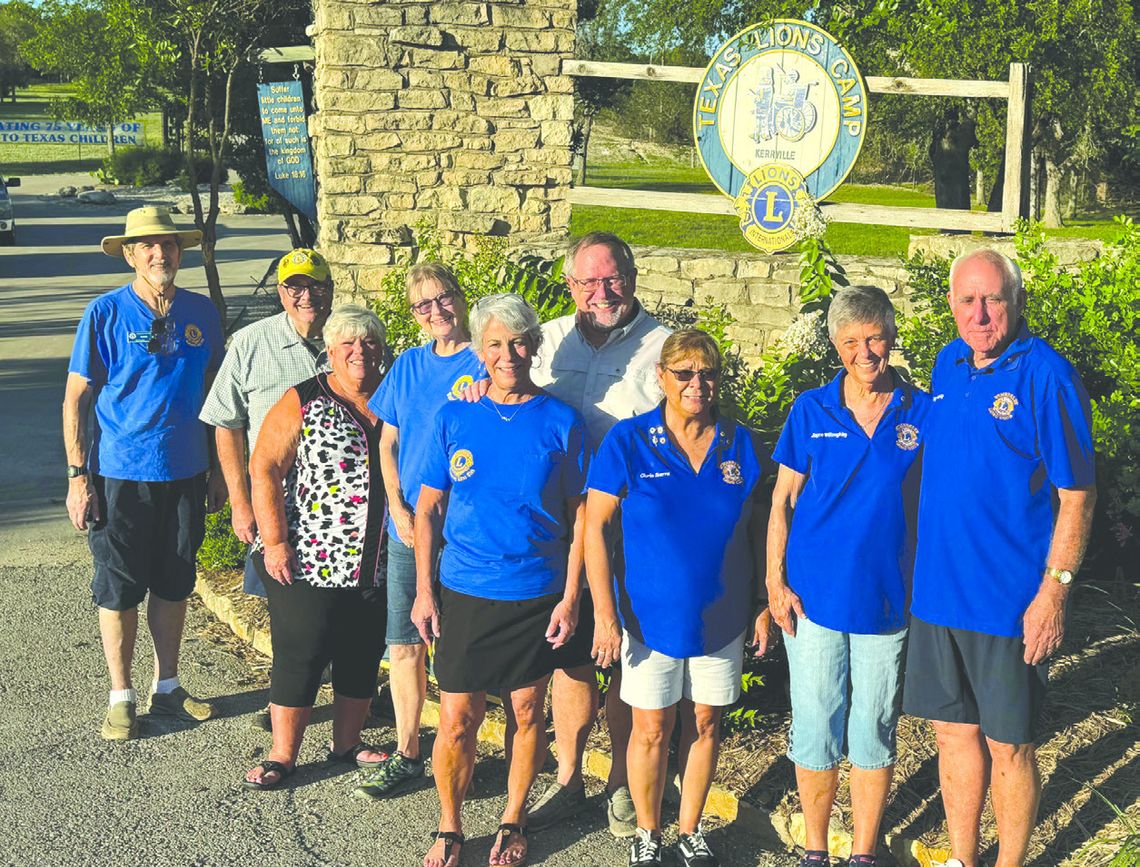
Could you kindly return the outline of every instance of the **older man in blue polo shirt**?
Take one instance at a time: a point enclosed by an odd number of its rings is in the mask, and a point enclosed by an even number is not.
[[[174,283],[184,249],[199,244],[201,232],[177,229],[165,208],[143,207],[128,213],[125,234],[103,238],[102,249],[108,256],[123,256],[136,273],[132,281],[91,301],[80,322],[71,357],[63,407],[63,426],[69,483],[67,508],[74,527],[87,531],[95,566],[92,588],[111,685],[108,710],[100,732],[106,740],[137,738],[136,697],[130,676],[138,624],[138,607],[149,594],[147,622],[154,642],[155,666],[149,712],[200,721],[213,715],[211,706],[190,696],[178,680],[178,658],[187,602],[196,580],[195,558],[204,533],[204,510],[216,511],[226,500],[223,474],[211,471],[207,429],[197,417],[210,382],[222,358],[223,338],[219,315],[208,297],[178,289]],[[94,408],[94,440],[89,447],[86,421]]]
[[[953,856],[947,867],[978,867],[979,824],[988,787],[991,792],[999,837],[998,867],[1023,865],[1035,820],[1041,788],[1034,747],[1035,726],[1047,683],[1047,660],[1061,646],[1069,590],[1087,544],[1095,499],[1094,465],[1089,398],[1073,366],[1028,330],[1022,317],[1025,301],[1021,271],[1005,256],[986,248],[961,255],[951,266],[948,298],[960,336],[939,354],[932,373],[932,408],[927,426],[904,703],[906,712],[931,720],[938,739],[940,779]]]

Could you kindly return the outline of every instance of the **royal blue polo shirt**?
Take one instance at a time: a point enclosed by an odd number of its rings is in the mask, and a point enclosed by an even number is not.
[[[914,516],[930,397],[895,375],[898,384],[872,436],[868,436],[842,401],[843,370],[828,384],[801,394],[794,403],[772,456],[776,462],[808,477],[795,504],[786,552],[786,569],[789,586],[801,598],[806,616],[813,622],[837,632],[879,634],[895,631],[905,626],[914,549]]]
[[[434,419],[440,408],[460,396],[464,389],[486,376],[485,367],[469,347],[449,356],[440,356],[433,351],[434,343],[408,350],[400,355],[369,402],[369,407],[382,421],[399,429],[398,469],[402,495],[414,512],[423,478],[424,470],[433,442]],[[393,518],[389,517],[389,533],[400,538]],[[401,540],[410,546],[413,540]]]
[[[192,477],[208,469],[207,427],[197,418],[206,397],[207,377],[219,368],[224,349],[224,339],[218,311],[207,297],[185,290],[177,290],[164,324],[155,326],[155,316],[128,284],[94,299],[86,308],[78,327],[68,371],[87,378],[94,391],[95,435],[89,454],[89,470],[106,477],[139,481],[170,481]]]
[[[619,612],[624,628],[649,648],[677,659],[710,654],[737,638],[748,625],[757,576],[749,524],[759,491],[766,457],[755,433],[727,419],[718,420],[714,439],[698,471],[694,471],[685,454],[673,444],[665,430],[663,404],[649,412],[616,423],[603,440],[590,466],[587,487],[621,498],[622,559],[614,565]]]
[[[543,393],[521,404],[495,404],[486,397],[476,404],[456,400],[441,407],[434,419],[434,441],[423,471],[423,485],[449,493],[443,532],[445,543],[440,564],[440,581],[453,591],[486,599],[521,601],[564,591],[573,518],[567,511],[567,499],[584,494],[587,456],[585,424],[575,409]]]
[[[939,353],[932,374],[932,410],[928,425],[919,514],[919,532],[912,613],[928,623],[1000,636],[1018,637],[1023,634],[1021,617],[1040,587],[1049,549],[1054,518],[1052,489],[1094,485],[1095,475],[1089,398],[1073,366],[1042,340],[1032,335],[1023,322],[1014,340],[996,361],[981,369],[974,368],[970,346],[958,338]]]

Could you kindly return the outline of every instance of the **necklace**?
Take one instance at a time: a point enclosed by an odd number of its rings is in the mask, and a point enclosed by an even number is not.
[[[488,397],[485,397],[485,402],[505,424],[514,420],[531,401],[529,399],[518,404],[514,412],[509,415],[505,415],[498,409],[498,404]],[[484,401],[480,401],[482,404]]]
[[[874,415],[867,418],[862,418],[853,408],[849,408],[855,420],[861,427],[865,428],[876,423],[884,413],[886,408],[890,405],[890,396],[888,395],[886,400]]]

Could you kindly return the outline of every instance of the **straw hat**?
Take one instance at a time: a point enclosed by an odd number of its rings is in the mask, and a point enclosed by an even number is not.
[[[201,230],[181,230],[176,227],[172,219],[168,208],[157,206],[147,206],[132,210],[127,214],[124,234],[104,237],[101,243],[103,252],[108,256],[117,257],[121,256],[124,242],[147,236],[164,235],[172,235],[177,236],[183,249],[199,245],[202,237]]]

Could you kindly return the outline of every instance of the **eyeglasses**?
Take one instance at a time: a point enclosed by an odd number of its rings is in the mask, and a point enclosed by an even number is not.
[[[579,279],[570,275],[566,275],[570,281],[580,287],[590,292],[594,292],[602,288],[620,290],[624,289],[628,281],[628,276],[621,274],[617,274],[611,276],[596,278]]]
[[[681,369],[665,368],[681,383],[689,383],[695,375],[701,383],[714,383],[718,381],[722,371],[718,368],[688,369]]]
[[[440,308],[450,310],[454,308],[459,293],[453,290],[447,290],[431,298],[426,298],[410,305],[412,310],[419,315],[429,315],[434,304],[438,304]]]
[[[283,283],[280,284],[291,299],[298,300],[307,292],[311,298],[319,297],[323,297],[331,293],[331,287],[326,284],[307,283],[302,285],[298,285]]]
[[[147,353],[154,355],[165,355],[174,352],[173,328],[169,318],[165,316],[153,319],[151,325],[150,338],[147,344]]]

